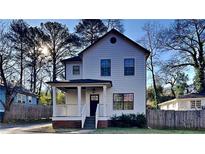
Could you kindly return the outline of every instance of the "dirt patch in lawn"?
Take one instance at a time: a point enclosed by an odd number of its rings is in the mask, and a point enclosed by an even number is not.
[[[78,129],[53,129],[53,127],[51,126],[45,126],[47,127],[42,127],[33,129],[27,130],[28,134],[29,132],[32,133],[70,133],[76,131],[78,131]]]

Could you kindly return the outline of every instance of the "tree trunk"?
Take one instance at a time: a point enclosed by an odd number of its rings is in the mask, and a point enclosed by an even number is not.
[[[38,96],[40,98],[42,86],[43,79],[41,78],[39,87]]]
[[[31,67],[31,71],[30,82],[30,91],[33,91],[33,67]]]
[[[56,56],[53,56],[53,81],[56,81]]]
[[[204,72],[204,68],[194,68],[197,70],[198,74],[198,78],[199,82],[198,80],[199,84],[198,92],[204,91],[205,89],[205,81]]]
[[[21,44],[21,49],[20,53],[21,51],[20,56],[20,83],[19,83],[21,87],[23,83],[23,51],[22,42]]]
[[[171,90],[172,94],[176,99],[176,95],[175,92],[173,88],[173,85],[171,85]]]
[[[33,71],[33,93],[36,93],[36,86],[37,78],[36,65],[36,60],[34,60],[34,64],[33,68],[34,66]]]
[[[154,72],[154,68],[152,58],[152,54],[150,57],[150,61],[151,71],[153,83],[154,93],[154,98],[157,105],[157,110],[159,107],[158,108],[159,100],[157,88],[155,76]]]

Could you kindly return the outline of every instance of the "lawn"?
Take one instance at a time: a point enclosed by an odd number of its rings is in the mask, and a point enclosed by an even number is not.
[[[97,134],[205,134],[205,130],[180,130],[164,129],[147,129],[131,128],[107,128],[105,129],[98,129],[94,132],[92,133]]]
[[[63,133],[68,134],[66,133],[82,134],[80,133],[87,134],[205,134],[205,130],[182,130],[164,129],[148,129],[130,128],[120,128],[114,127],[102,129],[89,130],[73,129],[53,129],[52,126],[47,126],[49,127],[43,127],[36,129],[28,130],[27,133]]]

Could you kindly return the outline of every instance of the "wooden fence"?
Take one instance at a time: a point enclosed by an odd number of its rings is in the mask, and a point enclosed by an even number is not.
[[[22,104],[17,104],[13,103],[10,109],[10,111],[5,112],[4,118],[4,122],[16,121],[25,120],[29,121],[36,120],[45,119],[49,119],[52,115],[52,110],[51,106],[38,105]]]
[[[205,110],[195,111],[179,111],[161,110],[147,110],[147,119],[148,127],[155,128],[165,128],[182,129],[205,129]]]

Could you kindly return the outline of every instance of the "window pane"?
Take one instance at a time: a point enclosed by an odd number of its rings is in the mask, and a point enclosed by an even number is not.
[[[73,75],[79,75],[80,73],[80,66],[73,66]]]
[[[98,101],[99,100],[98,95],[91,95],[91,101]]]
[[[134,67],[134,59],[125,59],[124,62],[125,63],[125,67]]]
[[[104,59],[102,60],[101,61],[101,76],[110,76],[111,74],[111,60],[109,59]]]
[[[197,101],[196,102],[196,106],[197,108],[201,108],[201,101],[199,100]]]
[[[114,102],[113,107],[114,110],[123,110],[123,102],[122,101],[120,102]]]
[[[134,99],[134,98],[133,94],[124,94],[124,101],[133,101]]]
[[[124,102],[124,110],[132,110],[133,108],[133,100],[132,102],[128,101]]]
[[[134,59],[124,59],[124,75],[134,75],[134,70],[135,66],[134,63]]]
[[[195,107],[195,101],[191,101],[191,109],[194,109]]]
[[[114,94],[114,101],[123,101],[123,94]]]

